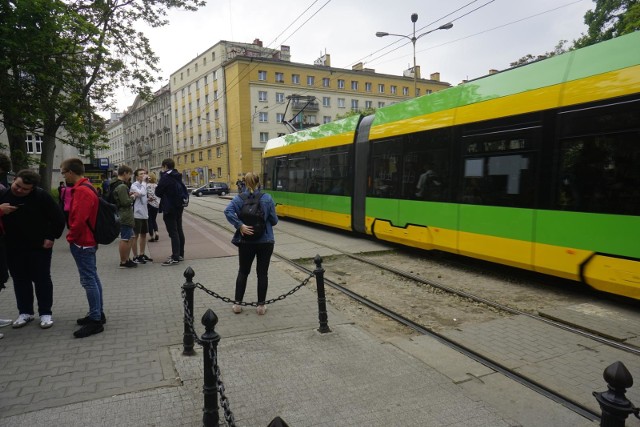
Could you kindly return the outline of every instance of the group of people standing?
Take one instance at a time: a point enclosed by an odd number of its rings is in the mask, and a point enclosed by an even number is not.
[[[96,226],[100,195],[85,176],[84,162],[77,158],[65,159],[60,166],[65,193],[58,204],[48,192],[39,187],[40,177],[35,171],[25,169],[18,172],[9,186],[5,174],[12,169],[8,157],[0,153],[0,290],[12,275],[19,316],[15,321],[0,319],[0,326],[23,327],[34,320],[34,289],[37,300],[40,328],[47,329],[52,326],[53,285],[51,275],[51,264],[54,241],[61,237],[66,223],[68,230],[66,238],[78,270],[80,282],[86,293],[89,309],[85,316],[77,319],[78,328],[74,333],[75,338],[83,338],[102,332],[107,321],[104,311],[103,288],[97,271],[96,254],[98,246],[93,233]],[[172,158],[162,161],[162,170],[159,182],[143,168],[135,171],[124,165],[119,167],[117,179],[110,183],[108,195],[118,207],[121,223],[119,248],[121,268],[129,268],[152,261],[145,253],[146,241],[158,241],[157,213],[161,212],[171,242],[172,254],[162,265],[166,266],[175,265],[184,260],[185,240],[182,224],[183,207],[182,194],[182,175],[176,170]],[[223,212],[236,231],[232,241],[238,247],[239,265],[235,286],[235,303],[232,308],[234,313],[240,313],[252,262],[257,259],[258,303],[257,313],[263,315],[266,311],[265,303],[268,286],[268,270],[275,243],[273,227],[278,221],[273,200],[269,194],[262,194],[258,175],[249,172],[244,179],[246,186],[243,192],[234,197]],[[264,217],[265,229],[257,237],[254,228],[242,221],[242,207],[251,198],[257,198]]]

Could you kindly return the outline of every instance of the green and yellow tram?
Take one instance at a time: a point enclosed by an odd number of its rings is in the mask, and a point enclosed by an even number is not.
[[[640,31],[605,42],[485,77],[439,92],[379,109],[373,115],[352,117],[270,140],[264,151],[263,184],[275,199],[279,215],[372,235],[379,239],[428,250],[437,249],[583,282],[599,290],[640,300]]]

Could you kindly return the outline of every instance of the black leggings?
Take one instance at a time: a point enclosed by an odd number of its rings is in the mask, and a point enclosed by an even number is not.
[[[241,243],[239,247],[239,268],[236,281],[235,300],[242,301],[244,297],[248,278],[254,258],[257,258],[257,264],[256,268],[258,287],[258,303],[265,303],[268,286],[268,272],[270,261],[274,248],[274,243],[263,243],[251,244]]]

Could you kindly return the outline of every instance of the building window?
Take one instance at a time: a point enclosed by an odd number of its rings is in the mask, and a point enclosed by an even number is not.
[[[378,92],[381,93],[385,93],[385,85],[383,84],[378,84]]]
[[[260,132],[260,142],[265,143],[269,140],[269,133],[267,132]]]
[[[428,95],[432,94],[432,90],[430,89],[426,89],[425,93]]]
[[[325,77],[325,78],[322,79],[322,86],[325,87],[329,87],[330,85],[330,79]]]
[[[284,99],[285,99],[284,93],[276,93],[276,102],[279,103],[284,103]]]
[[[36,135],[28,134],[26,137],[26,149],[27,153],[32,154],[42,154],[42,138],[40,135]]]
[[[351,102],[351,109],[354,110],[358,110],[359,102],[357,99],[352,99]]]
[[[407,87],[403,87],[403,90],[402,91],[404,96],[408,96],[409,94],[409,88]]]
[[[324,124],[332,122],[331,121],[331,116],[323,116],[323,122]]]
[[[201,151],[199,151],[199,161],[202,161],[203,159],[203,152]]]
[[[284,120],[284,114],[282,113],[276,113],[276,122],[278,123],[282,123]]]
[[[366,82],[365,85],[365,91],[367,92],[371,92],[372,90],[372,83],[368,82]]]
[[[275,75],[275,81],[279,83],[284,83],[284,74],[281,72],[276,72]]]
[[[195,154],[193,153],[191,153],[190,157],[191,163],[194,163],[195,161]]]
[[[217,120],[219,119],[219,111],[220,110],[216,109],[214,111],[214,119]]]
[[[219,99],[218,98],[218,90],[214,90],[214,95],[213,93],[214,99],[215,100]]]
[[[219,166],[217,169],[217,175],[218,177],[222,177],[222,170]]]
[[[358,90],[358,81],[351,81],[351,89],[354,90]]]
[[[314,86],[315,82],[315,77],[313,76],[307,76],[307,85],[310,86]]]
[[[295,84],[300,84],[300,75],[296,74],[292,74],[292,83]]]
[[[372,101],[365,101],[365,109],[371,109],[372,107]]]
[[[212,151],[213,150],[209,149],[208,148],[207,153],[208,160],[211,160],[212,158]]]
[[[417,96],[415,97],[420,96],[420,88],[416,88],[415,93],[416,91],[415,96]]]
[[[221,149],[222,148],[218,147],[216,149],[216,157],[219,158],[221,157]]]
[[[378,108],[381,108],[385,106],[385,102],[378,102]]]
[[[330,97],[323,97],[323,107],[330,107]]]
[[[393,85],[392,86],[391,84],[390,89],[391,94],[397,94],[397,86]]]
[[[221,134],[220,132],[220,128],[216,128],[215,131],[215,136],[218,140],[219,139]]]
[[[267,92],[265,91],[259,91],[259,102],[267,102]]]
[[[215,52],[212,52],[212,61],[215,61]]]
[[[260,70],[259,72],[258,70],[258,80],[262,81],[266,81],[267,77],[267,71]]]
[[[340,89],[344,89],[345,87],[345,81],[342,79],[338,79],[338,88]]]
[[[338,98],[338,108],[345,108],[345,99],[343,98]]]
[[[260,112],[259,115],[259,122],[264,123],[268,122],[268,113],[266,112]]]

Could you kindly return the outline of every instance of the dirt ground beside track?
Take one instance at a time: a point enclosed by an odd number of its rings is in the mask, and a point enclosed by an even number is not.
[[[497,268],[489,264],[473,262],[468,265],[446,255],[393,251],[365,256],[380,263],[453,288],[478,295],[528,312],[537,313],[538,310],[588,301],[588,298],[565,288],[573,283],[563,281],[560,288],[556,279],[530,275],[508,269]],[[452,328],[462,328],[467,323],[477,324],[507,315],[483,304],[414,282],[345,256],[323,258],[326,278],[405,316],[411,320],[437,332]],[[328,302],[343,313],[350,320],[384,340],[395,337],[417,335],[414,331],[354,301],[341,292],[326,285],[326,293]],[[290,274],[301,281],[305,275],[296,271],[291,267],[286,267]],[[315,282],[311,281],[310,288],[315,290]]]

